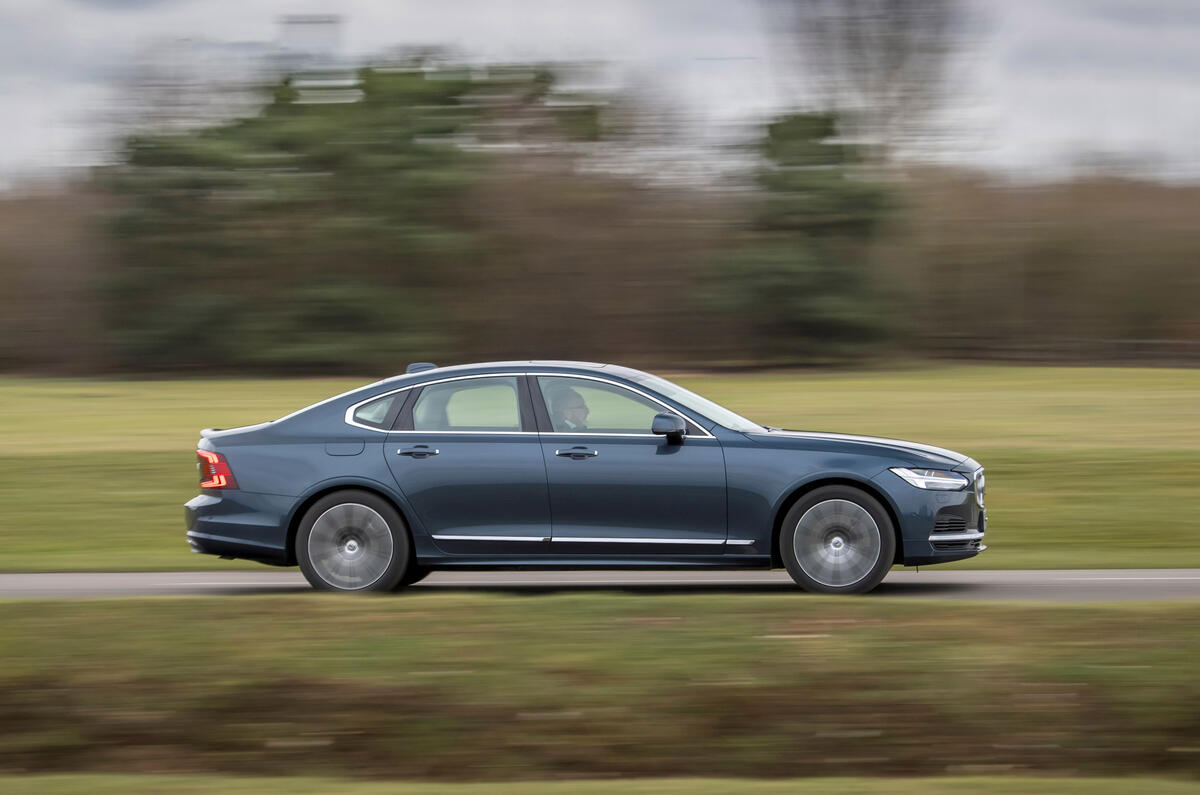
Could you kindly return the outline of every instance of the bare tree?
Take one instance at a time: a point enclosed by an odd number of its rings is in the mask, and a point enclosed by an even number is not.
[[[799,78],[800,88],[809,104],[838,113],[842,135],[861,143],[875,162],[887,161],[898,146],[911,142],[925,132],[929,116],[944,102],[952,58],[960,50],[969,18],[960,0],[762,0],[785,66]]]

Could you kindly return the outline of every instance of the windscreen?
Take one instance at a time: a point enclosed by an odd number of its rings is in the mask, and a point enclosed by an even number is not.
[[[727,428],[744,433],[765,431],[764,427],[745,418],[716,403],[667,380],[645,373],[640,373],[631,376],[633,380],[677,402],[692,411]]]

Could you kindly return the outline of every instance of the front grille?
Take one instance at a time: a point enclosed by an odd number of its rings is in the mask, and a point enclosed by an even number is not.
[[[965,517],[954,514],[942,512],[936,517],[933,529],[933,533],[960,533],[966,530],[967,521]]]

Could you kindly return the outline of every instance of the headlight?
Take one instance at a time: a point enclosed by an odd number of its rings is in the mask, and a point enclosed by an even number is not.
[[[895,467],[889,470],[901,477],[910,484],[918,488],[930,490],[943,490],[950,491],[963,489],[969,484],[969,480],[964,476],[955,472],[927,469],[915,469]]]

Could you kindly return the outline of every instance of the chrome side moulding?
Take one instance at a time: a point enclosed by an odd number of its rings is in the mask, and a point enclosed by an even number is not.
[[[433,534],[432,537],[436,540],[471,541],[527,542],[545,542],[550,540],[550,537],[540,536],[514,536],[492,535],[469,535],[447,534]]]
[[[719,545],[727,543],[724,539],[707,539],[685,538],[668,539],[650,538],[616,537],[552,537],[552,542],[593,543],[622,543],[645,544],[677,544],[700,545]]]
[[[526,536],[433,534],[432,538],[436,540],[471,541],[528,542],[548,542],[601,543],[673,544],[700,545],[752,545],[756,541],[749,539],[699,539],[691,538],[673,539],[610,537],[562,537]]]

